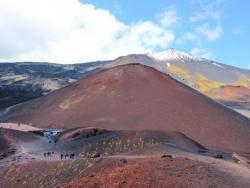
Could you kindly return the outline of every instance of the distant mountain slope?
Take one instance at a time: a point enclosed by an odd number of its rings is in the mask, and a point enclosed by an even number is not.
[[[111,61],[96,62],[79,64],[65,65],[46,63],[0,63],[0,109],[6,107],[30,100],[47,94],[53,91],[66,86],[75,81],[87,75],[93,71],[97,71],[123,64],[138,63],[152,67],[164,73],[193,88],[230,108],[243,114],[250,118],[250,70],[241,69],[202,58],[196,57],[187,53],[178,51],[174,49],[171,49],[167,51],[158,53],[154,52],[149,54],[137,54],[120,57]]]
[[[65,86],[81,78],[86,74],[91,71],[101,66],[108,62],[96,62],[80,64],[68,65],[55,64],[51,63],[25,62],[18,63],[0,63],[0,109],[6,107],[30,100],[46,94],[52,91],[56,90]]]
[[[165,52],[142,55],[138,54],[121,57],[115,60],[113,63],[105,65],[107,67],[113,67],[119,64],[139,63],[155,68],[160,71],[167,74],[185,84],[193,88],[215,100],[249,117],[250,117],[250,70],[242,69],[208,60],[203,58],[199,58],[183,52],[180,52],[174,49],[171,49]],[[235,89],[227,89],[232,87]]]
[[[166,63],[166,67],[170,73],[174,74],[185,82],[190,86],[196,89],[206,95],[237,111],[245,113],[245,116],[248,112],[248,117],[250,117],[250,70],[246,70],[223,64],[213,61],[201,58],[196,57],[186,53],[172,49],[160,55],[160,59],[156,54],[148,54],[152,57],[155,58],[157,62]]]
[[[152,68],[138,64],[118,66],[93,74],[70,85],[47,95],[24,104],[6,110],[2,117],[10,120],[31,122],[40,127],[45,127],[70,128],[83,126],[90,127],[97,127],[111,129],[142,130],[150,130],[154,129],[170,131],[179,131],[208,148],[213,149],[246,152],[250,152],[250,121],[246,118],[226,108],[166,75]]]

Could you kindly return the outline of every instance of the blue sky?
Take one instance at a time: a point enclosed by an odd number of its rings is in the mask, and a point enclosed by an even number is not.
[[[212,42],[206,41],[199,47],[211,53],[210,58],[217,60],[223,63],[250,69],[250,20],[249,22],[250,14],[250,1],[245,0],[241,1],[233,0],[216,1],[210,0],[195,1],[189,0],[146,0],[135,0],[137,1],[129,0],[93,0],[81,0],[85,3],[92,3],[99,7],[109,10],[113,14],[120,20],[128,24],[134,23],[140,20],[149,20],[156,22],[158,18],[157,15],[165,11],[170,6],[176,6],[177,14],[180,18],[179,22],[173,29],[176,33],[177,37],[182,35],[186,32],[192,31],[193,27],[197,26],[198,27],[201,22],[194,24],[190,24],[188,21],[190,16],[193,16],[197,14],[202,14],[209,4],[214,3],[214,7],[212,11],[220,13],[220,17],[219,21],[215,20],[210,17],[206,20],[216,25],[216,21],[222,28],[223,32],[219,38]],[[172,47],[188,52],[197,46],[194,42],[189,41],[184,44],[173,44]]]
[[[248,19],[250,18],[250,1],[223,0],[144,0],[62,0],[2,0],[0,3],[0,62],[7,61],[45,61],[63,63],[71,63],[110,59],[113,59],[119,56],[134,53],[146,53],[154,51],[162,51],[172,48],[191,53],[195,55],[219,61],[219,62],[245,68],[250,68],[250,38],[247,33],[250,33],[250,23]]]

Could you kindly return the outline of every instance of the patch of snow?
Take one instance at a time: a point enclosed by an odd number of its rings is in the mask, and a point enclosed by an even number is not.
[[[166,50],[168,51],[157,52],[147,53],[147,55],[154,58],[155,59],[162,61],[179,60],[183,61],[184,63],[186,59],[187,60],[196,60],[196,61],[201,59],[201,58],[194,56],[188,53],[182,52],[172,48],[173,49]]]
[[[226,69],[221,65],[217,64],[218,63],[213,62],[212,64],[220,68]]]

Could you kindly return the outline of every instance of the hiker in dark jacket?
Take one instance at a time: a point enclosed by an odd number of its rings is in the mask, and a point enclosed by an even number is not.
[[[71,154],[70,155],[70,159],[74,159],[75,154],[73,153]]]
[[[64,155],[62,153],[60,157],[61,157],[61,161],[63,159]]]
[[[44,158],[45,158],[47,153],[45,151],[44,154]]]

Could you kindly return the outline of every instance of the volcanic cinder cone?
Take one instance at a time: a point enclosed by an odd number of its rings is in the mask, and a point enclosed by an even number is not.
[[[179,131],[198,142],[209,149],[213,149],[227,151],[250,152],[250,124],[248,119],[230,110],[211,100],[192,89],[176,81],[170,77],[152,68],[137,64],[119,66],[94,74],[50,94],[14,108],[6,114],[7,118],[13,120],[20,120],[33,123],[39,127],[47,127],[68,128],[86,126],[114,129],[139,130],[154,130]]]

